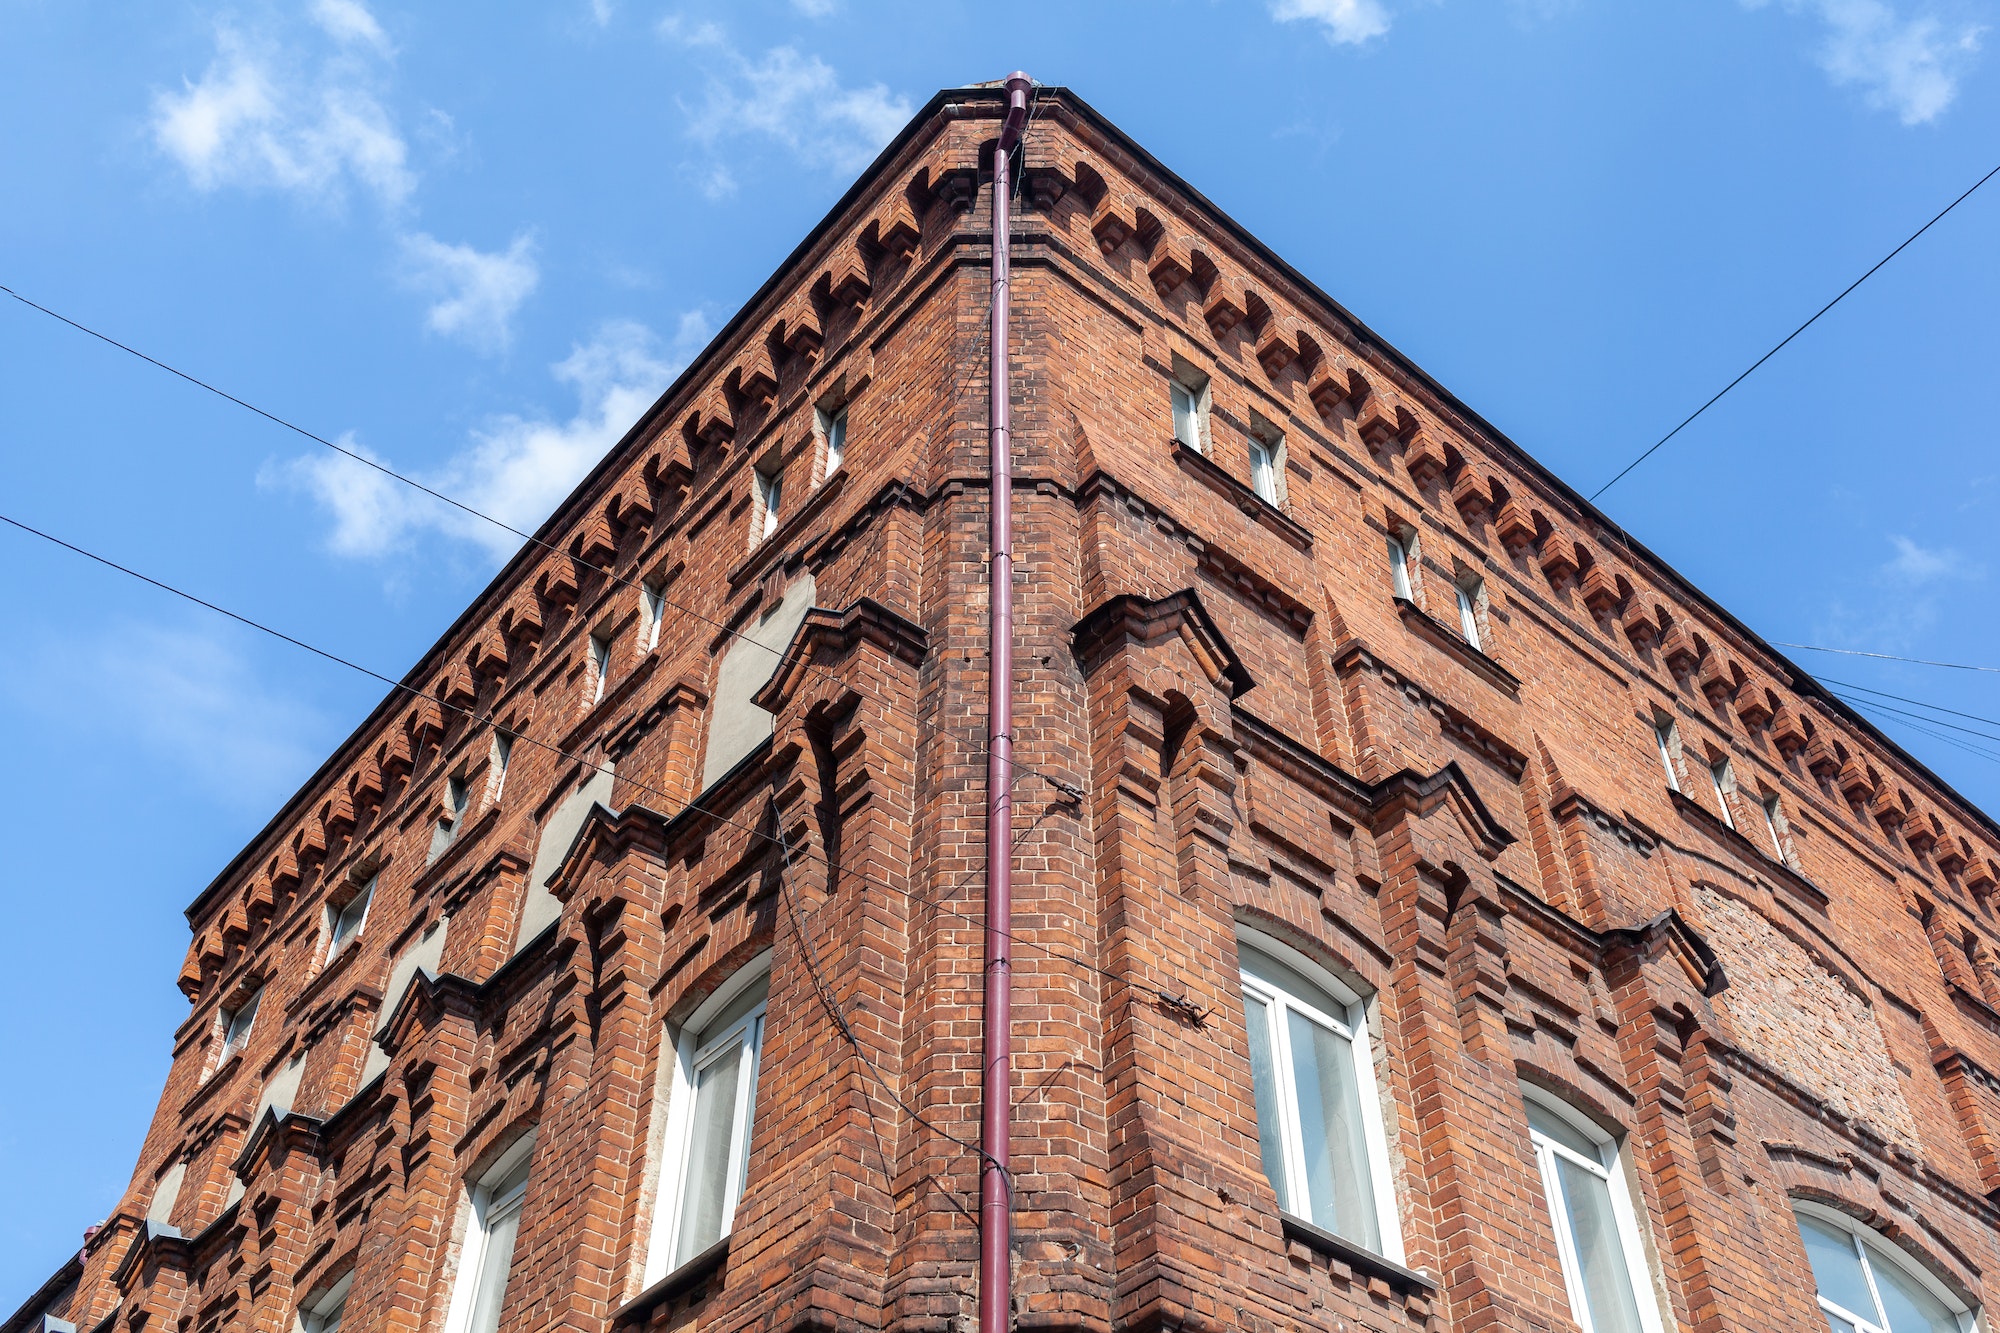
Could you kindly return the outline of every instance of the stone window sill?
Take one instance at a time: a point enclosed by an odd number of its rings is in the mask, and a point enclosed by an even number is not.
[[[1509,696],[1518,700],[1521,683],[1517,677],[1485,653],[1451,631],[1407,598],[1396,596],[1393,600],[1406,626],[1457,660],[1469,670]]]
[[[1399,1295],[1429,1300],[1439,1294],[1440,1286],[1435,1280],[1291,1214],[1280,1212],[1280,1219],[1284,1237],[1289,1242],[1295,1242],[1331,1260],[1343,1263],[1360,1278],[1381,1280]]]
[[[1186,472],[1221,495],[1246,515],[1302,552],[1309,552],[1314,544],[1311,533],[1250,487],[1229,474],[1210,458],[1176,439],[1173,443],[1175,461]]]

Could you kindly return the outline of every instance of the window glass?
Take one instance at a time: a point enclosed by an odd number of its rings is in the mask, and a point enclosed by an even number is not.
[[[1391,534],[1387,540],[1395,596],[1414,601],[1410,570],[1411,548],[1407,539]]]
[[[1728,759],[1723,759],[1712,765],[1710,769],[1711,778],[1721,817],[1727,826],[1735,827],[1727,791],[1733,784]]]
[[[224,1040],[222,1058],[226,1059],[245,1045],[253,1027],[261,995],[261,989],[252,993],[234,1010],[223,1013]]]
[[[1626,1198],[1615,1145],[1593,1136],[1560,1112],[1530,1096],[1526,1100],[1532,1139],[1574,1318],[1585,1333],[1647,1333],[1657,1327],[1657,1315],[1646,1317],[1652,1306],[1641,1302],[1644,1266],[1634,1220]]]
[[[748,986],[693,1034],[682,1034],[682,1069],[673,1095],[688,1098],[688,1111],[679,1131],[684,1148],[678,1155],[673,1185],[677,1198],[663,1185],[661,1201],[672,1224],[666,1271],[671,1271],[709,1248],[729,1233],[746,1176],[769,978],[767,973]]]
[[[375,884],[372,877],[367,884],[338,909],[331,909],[328,958],[332,958],[349,942],[358,935],[363,927]]]
[[[1247,942],[1240,949],[1245,1014],[1262,1166],[1284,1210],[1379,1253],[1401,1252],[1392,1231],[1393,1214],[1384,1194],[1386,1166],[1381,1160],[1380,1136],[1365,1029],[1360,1020],[1360,1006],[1340,999],[1290,964]]]
[[[1456,592],[1462,632],[1467,643],[1476,649],[1481,647],[1481,642],[1477,608],[1477,599],[1481,585],[1477,580],[1469,584],[1457,585]]]
[[[782,493],[782,479],[779,475],[757,472],[756,477],[763,512],[760,539],[769,537],[776,532],[780,524],[780,513]]]
[[[1252,488],[1259,497],[1274,505],[1278,503],[1275,461],[1276,447],[1263,441],[1251,440],[1250,445]]]
[[[588,647],[592,675],[591,700],[594,704],[602,699],[608,675],[609,643],[604,637],[592,635]]]
[[[529,1170],[529,1158],[524,1155],[518,1165],[486,1190],[487,1199],[478,1217],[480,1240],[473,1290],[474,1297],[465,1333],[498,1333]]]
[[[316,1300],[303,1315],[301,1322],[303,1333],[338,1333],[343,1323],[344,1308],[353,1277],[351,1270],[324,1295]]]
[[[1873,1237],[1863,1239],[1853,1227],[1801,1210],[1795,1218],[1814,1275],[1819,1302],[1831,1329],[1859,1333],[1961,1333],[1968,1320],[1915,1276],[1906,1263]]]
[[[1654,727],[1659,754],[1670,790],[1680,791],[1678,776],[1672,753],[1675,734],[1675,724],[1670,720],[1661,719],[1655,721]]]
[[[831,477],[841,466],[844,460],[844,449],[847,426],[847,411],[843,409],[823,418],[826,447],[825,476]]]
[[[657,646],[665,606],[664,589],[660,583],[650,581],[642,585],[642,651],[650,651]]]
[[[1780,814],[1780,796],[1774,793],[1760,802],[1774,856],[1783,859],[1783,847],[1779,824]]]
[[[490,758],[490,801],[497,802],[504,791],[505,781],[511,758],[514,737],[506,732],[496,730],[493,735]]]
[[[1190,448],[1199,451],[1201,447],[1196,392],[1177,382],[1170,385],[1170,394],[1173,410],[1175,439]]]

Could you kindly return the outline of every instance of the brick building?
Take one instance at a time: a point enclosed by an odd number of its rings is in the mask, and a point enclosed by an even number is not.
[[[1017,1324],[1047,1330],[1939,1330],[1972,1328],[2000,1259],[2000,923],[1994,912],[2000,829],[1645,550],[1068,91],[1041,89],[1022,151],[1013,265],[1018,625],[1014,1199]],[[193,903],[173,1067],[124,1201],[8,1330],[909,1329],[969,1328],[975,1284],[985,635],[987,180],[1002,94],[990,86],[940,93],[347,742]]]

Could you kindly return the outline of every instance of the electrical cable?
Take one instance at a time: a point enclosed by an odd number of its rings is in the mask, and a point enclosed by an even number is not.
[[[470,720],[474,725],[493,725],[496,720],[402,682],[53,535],[0,512],[0,522],[281,641]],[[1041,955],[1079,967],[1106,980],[1152,996],[1171,1009],[1176,998],[1160,988],[1146,985],[1062,950],[1052,948],[996,927],[996,933]],[[985,930],[983,919],[949,908],[915,890],[906,889],[852,868],[846,875]],[[516,743],[525,743],[604,775],[614,772],[580,755],[523,733],[513,737]],[[714,822],[784,848],[781,840],[757,828],[702,808],[701,813]],[[676,799],[672,794],[628,778],[631,787],[671,803]],[[831,877],[843,873],[822,854],[802,851],[800,857],[827,865]],[[682,810],[699,808],[698,800]]]
[[[1775,641],[1769,641],[1772,646],[1825,653],[1851,656],[1975,672],[2000,674],[2000,666],[1971,665],[1915,658],[1875,652]]]
[[[1945,207],[1739,375],[1589,496],[1592,503],[1669,441],[1808,328],[1976,191],[2000,171],[1997,165]]]
[[[2000,753],[1995,753],[1932,730],[1915,722],[1884,719],[1884,726],[1903,726],[1995,763],[2000,763]],[[1848,701],[1858,707],[1865,706],[1853,701]]]
[[[567,555],[561,548],[433,488],[358,451],[327,438],[89,326],[38,303],[1,283],[0,292],[28,307],[240,407],[280,427],[368,467],[385,476],[558,556]],[[570,555],[579,564],[618,585],[640,591],[643,597],[657,598],[661,604],[721,631],[723,635],[752,645],[781,660],[786,649],[764,644],[727,624],[670,599],[663,588],[656,591],[618,573],[610,566],[600,566]],[[1002,760],[1013,771],[1044,777],[1060,788],[1065,784],[1032,766],[1010,758]],[[990,751],[978,740],[961,741],[981,757]],[[807,669],[835,679],[826,669],[807,662]],[[955,375],[949,390],[954,393],[961,382]],[[850,688],[860,688],[850,681],[842,682]]]
[[[1854,690],[1956,717],[2000,726],[2000,719],[1966,713],[1924,701],[1894,694],[1827,677],[1818,677],[1822,683]]]
[[[2000,743],[2000,736],[1971,728],[1964,727],[1922,714],[1916,713],[1871,700],[1862,700],[1845,694],[1838,690],[1833,690],[1829,692],[1849,704],[1920,721],[1928,725],[1937,726],[1983,739]]]

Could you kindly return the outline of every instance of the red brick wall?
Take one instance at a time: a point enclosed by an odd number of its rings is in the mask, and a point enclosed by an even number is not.
[[[1829,1201],[1876,1226],[1971,1303],[1999,1262],[2000,1015],[1990,1008],[1994,829],[1890,747],[1067,94],[1048,93],[1030,131],[1015,253],[1018,587],[1015,1119],[1017,1320],[1024,1329],[1573,1328],[1519,1086],[1550,1088],[1621,1137],[1664,1323],[1702,1329],[1820,1328],[1789,1199]],[[126,1201],[90,1243],[72,1317],[84,1328],[289,1329],[299,1304],[351,1271],[348,1328],[442,1329],[474,1181],[526,1131],[537,1135],[504,1327],[963,1328],[973,1315],[984,791],[986,207],[978,166],[998,105],[988,90],[938,102],[432,651],[393,696],[194,907],[181,985],[194,1006]],[[1286,1229],[1260,1165],[1236,958],[1239,923],[1287,941],[1367,997],[1405,1274]],[[669,1029],[767,947],[772,987],[746,1189],[721,1261],[641,1296],[659,1180]],[[759,697],[775,736],[710,791],[697,792],[723,649],[807,572],[819,602]],[[606,763],[617,779],[552,881],[561,917],[531,941],[518,938],[538,842],[560,803]],[[1173,447],[1166,381],[1178,364],[1209,376],[1213,406],[1204,456]],[[1246,488],[1252,417],[1285,433],[1284,505],[1270,508]],[[362,937],[326,964],[324,904],[371,875],[378,886]],[[1403,523],[1421,532],[1418,605],[1392,599],[1383,535]],[[752,466],[784,465],[784,525],[753,547]],[[248,1048],[214,1070],[219,1012],[264,985]],[[1690,797],[1668,793],[1650,731],[1656,710],[1678,719]],[[251,1123],[262,1083],[305,1050],[294,1116]],[[394,961],[448,917],[437,973],[392,990]],[[813,405],[849,407],[846,466],[826,479]],[[1451,582],[1484,577],[1483,653],[1460,640]],[[671,604],[656,648],[641,652],[638,581],[658,577]],[[431,858],[443,790],[459,774],[474,800],[449,846]],[[142,1222],[157,1178],[190,1161],[168,1234]],[[1700,769],[1725,754],[1744,795],[1726,829]],[[1782,796],[1790,865],[1764,845],[1754,792]],[[519,735],[500,801],[486,803],[492,725]],[[616,631],[603,701],[584,690],[588,634]],[[363,1086],[376,1030],[387,1069]]]

